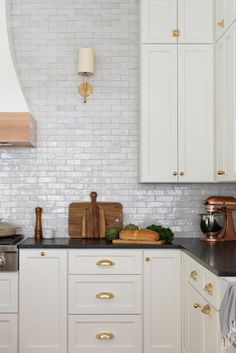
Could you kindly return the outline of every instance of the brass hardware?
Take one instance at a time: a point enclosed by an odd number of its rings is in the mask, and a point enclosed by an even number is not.
[[[178,29],[173,29],[172,32],[172,36],[175,37],[179,37],[180,35],[180,30]]]
[[[87,101],[87,97],[91,94],[93,90],[93,86],[89,83],[87,82],[88,76],[89,75],[83,75],[84,79],[84,81],[78,88],[80,95],[83,96],[84,100],[84,103],[88,102]]]
[[[150,257],[146,256],[148,257],[145,257],[145,261],[148,262],[150,261]]]
[[[217,23],[217,26],[223,28],[224,28],[225,24],[224,19],[223,19]]]
[[[114,339],[115,338],[114,334],[113,334],[110,332],[102,332],[97,334],[96,333],[96,338],[102,340]]]
[[[96,298],[101,299],[110,299],[114,298],[114,294],[111,292],[100,292],[96,293]]]
[[[99,266],[106,267],[115,265],[115,264],[112,260],[106,259],[102,259],[98,261],[97,260],[96,265]]]
[[[195,270],[191,272],[190,277],[194,280],[196,281],[198,276],[197,272]]]
[[[177,176],[178,174],[175,170],[173,173],[173,176]]]
[[[195,309],[201,308],[201,305],[197,303],[195,303],[194,306]]]
[[[220,170],[216,173],[220,176],[221,176],[225,175],[225,171],[221,170]]]
[[[209,294],[213,294],[213,291],[214,287],[212,283],[208,283],[204,286],[203,290],[204,288],[204,292],[205,291]]]
[[[45,256],[46,254],[43,250],[41,253],[41,256]]]
[[[209,304],[208,304],[206,305],[205,305],[201,311],[203,311],[201,312],[207,315],[210,315],[211,313],[211,308]]]
[[[180,172],[180,176],[184,176],[184,172]]]

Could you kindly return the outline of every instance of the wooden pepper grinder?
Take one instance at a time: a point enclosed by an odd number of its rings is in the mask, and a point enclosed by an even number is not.
[[[36,240],[40,240],[42,237],[42,221],[41,223],[42,215],[42,208],[40,207],[36,207],[35,210],[36,217],[35,230],[35,238]]]

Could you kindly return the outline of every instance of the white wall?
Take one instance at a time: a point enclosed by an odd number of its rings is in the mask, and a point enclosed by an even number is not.
[[[57,228],[57,236],[67,236],[68,206],[70,202],[88,199],[89,191],[96,190],[100,196],[100,200],[120,201],[124,207],[125,222],[147,223],[151,220],[170,226],[177,232],[190,236],[199,236],[199,223],[198,214],[202,208],[202,200],[213,194],[235,195],[236,185],[232,184],[218,185],[176,185],[160,184],[142,185],[138,183],[138,0],[9,0],[12,4],[12,17],[13,43],[22,83],[38,123],[38,137],[39,141],[37,149],[0,149],[0,217],[22,225],[26,235],[33,236],[34,222],[34,207],[39,206],[44,208],[43,225]],[[96,54],[96,74],[92,80],[94,84],[94,93],[88,99],[88,104],[84,105],[76,87],[80,79],[76,73],[77,49],[84,46],[94,47]]]

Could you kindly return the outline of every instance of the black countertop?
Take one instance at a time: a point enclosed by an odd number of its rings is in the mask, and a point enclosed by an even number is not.
[[[176,238],[172,244],[159,245],[145,244],[114,244],[106,242],[104,239],[75,239],[67,237],[69,238],[56,238],[48,240],[44,239],[38,241],[33,238],[28,238],[18,245],[19,249],[36,249],[40,248],[61,249],[99,249],[103,248],[114,249],[123,249],[127,248],[138,249],[181,249],[205,267],[218,276],[229,277],[236,276],[236,242],[207,243],[200,240],[201,239],[185,238]]]

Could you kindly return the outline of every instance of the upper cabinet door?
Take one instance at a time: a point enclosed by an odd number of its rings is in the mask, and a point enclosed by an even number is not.
[[[216,143],[217,149],[216,176],[218,181],[235,181],[236,179],[236,114],[236,84],[235,86],[236,78],[236,23],[235,23],[219,41],[216,46],[217,62],[217,134],[216,132],[217,139]]]
[[[177,38],[174,34],[173,31],[177,29],[177,0],[141,0],[141,16],[142,20],[141,41],[143,43],[177,43]]]
[[[142,45],[141,84],[141,147],[140,151],[141,157],[141,173],[140,182],[175,182],[178,180],[177,175],[177,45]]]
[[[236,19],[236,0],[217,0],[216,3],[216,22],[215,26],[216,30],[216,37],[217,41],[220,38]]]
[[[180,33],[178,40],[179,43],[190,43],[188,44],[197,43],[213,43],[213,0],[178,0],[178,26]]]
[[[178,89],[179,102],[178,125],[179,168],[179,182],[214,182],[214,162],[213,145],[214,141],[213,106],[213,50],[212,45],[179,45],[179,78]]]

